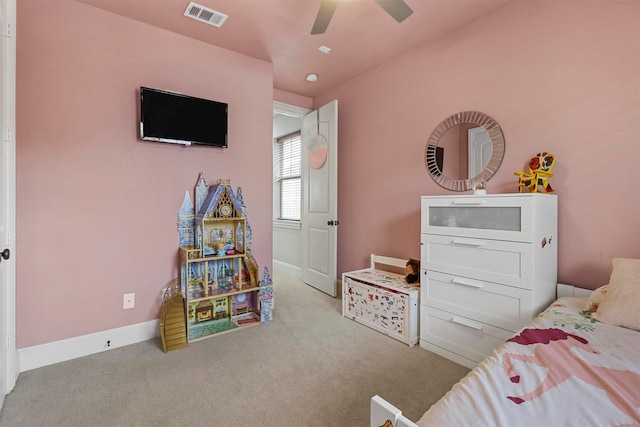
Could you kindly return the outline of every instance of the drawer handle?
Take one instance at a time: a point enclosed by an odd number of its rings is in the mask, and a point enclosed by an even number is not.
[[[480,331],[482,331],[483,327],[479,324],[475,322],[471,321],[467,319],[457,317],[453,317],[452,319],[451,317],[451,322],[464,326]]]
[[[455,200],[451,203],[454,205],[473,205],[475,206],[485,204],[485,200],[480,200],[476,199],[466,200],[461,199],[459,200]]]
[[[467,240],[455,239],[451,242],[454,244],[459,245],[471,246],[478,247],[482,247],[485,243],[480,241],[474,240]]]
[[[460,278],[456,277],[452,279],[452,283],[471,287],[479,289],[484,287],[484,284],[480,282],[468,279]]]

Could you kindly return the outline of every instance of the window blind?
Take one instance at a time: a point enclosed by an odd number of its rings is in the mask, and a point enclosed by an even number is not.
[[[299,131],[277,138],[274,149],[274,190],[273,188],[275,210],[278,219],[287,220],[295,220],[299,221],[301,218],[301,156],[302,144],[300,130]]]

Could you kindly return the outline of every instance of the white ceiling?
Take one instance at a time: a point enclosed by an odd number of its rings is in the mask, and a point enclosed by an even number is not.
[[[415,13],[399,24],[373,0],[340,0],[325,34],[310,35],[310,32],[322,0],[197,0],[199,5],[230,15],[221,29],[183,16],[189,0],[76,0],[87,4],[195,39],[273,63],[275,88],[301,95],[311,97],[374,68],[473,20],[477,19],[514,0],[405,0]],[[307,73],[318,73],[318,81],[310,83],[305,80]],[[332,48],[327,55],[317,49],[322,45]]]

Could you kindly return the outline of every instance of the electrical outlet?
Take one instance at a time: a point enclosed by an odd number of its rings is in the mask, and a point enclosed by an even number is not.
[[[130,293],[128,294],[124,294],[123,305],[123,309],[130,309],[135,307],[135,293]]]

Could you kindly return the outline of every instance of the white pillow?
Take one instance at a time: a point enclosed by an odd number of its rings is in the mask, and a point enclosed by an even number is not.
[[[636,330],[640,330],[640,259],[615,258],[612,263],[613,267],[607,291],[598,307],[597,312],[593,314],[593,318],[605,323],[625,327]]]

